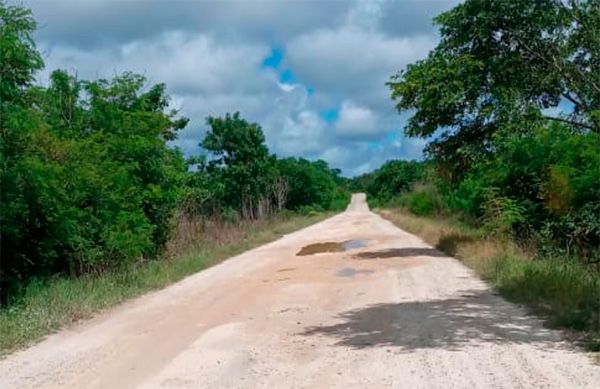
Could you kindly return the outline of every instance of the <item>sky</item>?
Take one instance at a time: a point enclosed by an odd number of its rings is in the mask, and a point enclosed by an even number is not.
[[[127,70],[146,75],[149,84],[166,82],[172,105],[192,120],[175,143],[187,156],[202,153],[199,144],[207,130],[205,118],[238,111],[246,119],[262,126],[270,150],[281,157],[300,156],[310,159],[323,159],[349,177],[377,169],[387,159],[420,159],[426,140],[406,138],[402,131],[407,115],[396,112],[385,81],[407,65],[425,57],[438,41],[437,31],[431,20],[434,16],[452,7],[457,0],[261,1],[235,0],[213,1],[169,0],[22,0],[22,4],[31,8],[39,25],[36,38],[47,68],[37,76],[40,83],[47,83],[49,73],[56,68],[65,69],[83,79],[109,78]]]

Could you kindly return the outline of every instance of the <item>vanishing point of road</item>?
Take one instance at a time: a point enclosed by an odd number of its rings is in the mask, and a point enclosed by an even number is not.
[[[346,212],[235,257],[162,290],[139,297],[49,337],[33,347],[8,356],[0,361],[0,388],[386,388],[600,388],[600,367],[591,357],[562,340],[560,333],[543,327],[540,320],[498,296],[469,269],[369,211],[363,195],[354,195]],[[352,241],[347,251],[296,255],[303,247],[317,243]]]

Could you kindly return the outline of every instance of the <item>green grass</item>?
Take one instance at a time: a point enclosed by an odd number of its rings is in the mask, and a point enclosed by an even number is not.
[[[465,224],[452,217],[419,217],[411,214],[403,209],[397,208],[380,211],[383,216],[402,228],[419,236],[436,248],[459,259],[474,270],[500,292],[508,300],[525,305],[546,319],[546,323],[549,327],[565,329],[576,339],[580,340],[591,350],[600,351],[600,276],[597,270],[589,268],[571,258],[542,258],[520,248],[513,242],[486,237],[481,231]]]
[[[129,268],[94,276],[85,276],[78,278],[61,278],[33,281],[26,287],[23,295],[10,305],[0,310],[0,356],[19,348],[26,346],[63,327],[83,319],[91,317],[94,313],[149,291],[162,288],[230,257],[262,244],[275,240],[285,234],[305,227],[323,219],[331,214],[321,213],[308,216],[298,216],[276,217],[266,220],[250,223],[242,223],[221,228],[220,232],[214,233],[215,229],[198,235],[191,250],[180,250],[189,253],[184,255],[172,255],[171,259],[146,262]]]

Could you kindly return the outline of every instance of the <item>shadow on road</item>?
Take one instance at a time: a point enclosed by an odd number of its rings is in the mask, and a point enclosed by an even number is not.
[[[416,349],[439,348],[447,350],[458,350],[470,343],[522,344],[527,343],[538,343],[540,347],[547,348],[561,340],[554,333],[542,327],[535,321],[523,315],[521,311],[488,292],[476,290],[463,293],[460,297],[439,300],[376,304],[360,309],[348,311],[338,315],[339,323],[329,325],[307,327],[301,335],[308,336],[325,336],[337,339],[336,345],[360,349],[375,347],[398,347],[407,351]]]
[[[370,251],[358,253],[353,257],[360,259],[379,259],[407,257],[419,256],[442,257],[447,257],[447,255],[437,249],[429,248],[405,247],[407,248],[395,248],[385,249],[374,251]]]

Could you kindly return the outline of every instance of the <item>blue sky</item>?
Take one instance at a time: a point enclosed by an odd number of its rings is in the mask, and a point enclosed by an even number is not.
[[[189,155],[201,152],[198,145],[206,131],[205,117],[239,111],[243,117],[262,125],[270,150],[281,156],[299,156],[323,159],[350,176],[373,170],[389,158],[412,159],[421,157],[424,140],[407,138],[401,133],[407,114],[400,115],[395,111],[385,84],[389,77],[409,64],[425,57],[439,39],[430,18],[454,5],[455,0],[280,1],[270,0],[250,1],[234,0],[197,2],[186,0],[69,0],[31,1],[23,2],[31,7],[40,26],[37,38],[48,68],[39,75],[39,81],[44,84],[51,69],[64,68],[83,78],[111,77],[123,71],[134,71],[145,75],[150,83],[165,82],[172,98],[171,105],[192,119],[175,144]]]

